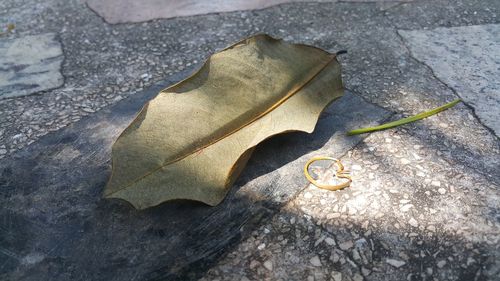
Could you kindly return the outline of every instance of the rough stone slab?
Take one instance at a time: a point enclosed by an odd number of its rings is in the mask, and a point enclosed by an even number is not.
[[[130,121],[145,102],[155,96],[163,86],[159,85],[135,95],[61,130],[45,136],[27,148],[0,162],[0,276],[2,280],[122,280],[192,279],[206,269],[218,256],[222,249],[227,249],[247,233],[264,217],[279,210],[280,206],[291,199],[307,185],[301,169],[310,156],[321,154],[340,156],[353,147],[362,138],[345,136],[345,131],[356,127],[374,124],[390,115],[387,111],[365,102],[357,96],[349,93],[334,103],[324,112],[313,134],[293,133],[275,137],[259,145],[244,171],[226,199],[217,208],[191,202],[172,202],[138,212],[124,201],[102,199],[102,192],[110,171],[110,148],[114,140]],[[171,84],[186,76],[186,72],[170,77],[166,84]]]
[[[170,0],[145,0],[141,1],[129,0],[87,0],[89,7],[95,11],[110,23],[139,22],[160,18],[171,18],[175,17],[199,15],[203,14],[249,10],[262,9],[276,5],[285,3],[302,2],[338,2],[335,0],[265,0],[256,0],[252,1],[246,0],[215,0],[211,1],[201,0],[188,1]],[[347,0],[346,2],[403,2],[412,0]]]
[[[500,123],[498,119],[500,113],[500,24],[483,25],[446,28],[438,28],[431,30],[399,30],[400,35],[406,40],[414,57],[431,67],[437,77],[455,90],[462,99],[474,108],[482,123],[493,130],[497,136],[500,136]]]
[[[14,39],[0,40],[0,81],[0,99],[28,95],[37,92],[52,89],[63,85],[63,78],[60,70],[63,59],[63,54],[60,43],[56,39],[55,34],[51,33],[29,36]]]

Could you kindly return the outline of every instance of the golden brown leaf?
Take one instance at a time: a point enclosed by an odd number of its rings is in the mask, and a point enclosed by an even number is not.
[[[126,199],[140,210],[172,199],[186,199],[200,201],[210,205],[217,205],[223,200],[233,182],[244,167],[255,146],[265,139],[277,134],[292,131],[312,132],[322,110],[330,103],[344,93],[340,75],[340,67],[335,55],[314,47],[287,43],[265,35],[257,35],[237,43],[211,56],[201,68],[190,77],[160,92],[157,97],[147,103],[135,119],[116,141],[112,148],[113,171],[105,191],[105,197]]]

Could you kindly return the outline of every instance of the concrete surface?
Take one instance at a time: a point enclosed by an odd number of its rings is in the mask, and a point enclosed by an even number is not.
[[[63,85],[63,78],[60,72],[61,65],[63,60],[63,55],[60,44],[55,38],[55,34],[46,34],[27,36],[15,39],[0,41],[0,52],[2,55],[0,58],[0,99],[5,98],[21,96],[52,89]]]
[[[415,1],[408,3],[289,3],[254,11],[244,11],[155,20],[139,23],[108,24],[82,1],[74,0],[22,1],[8,0],[0,2],[0,26],[16,23],[14,33],[0,37],[1,41],[54,32],[61,45],[65,58],[61,70],[65,82],[61,87],[27,96],[0,100],[0,157],[4,157],[1,167],[15,165],[37,192],[30,194],[30,189],[9,189],[11,183],[0,178],[0,205],[18,209],[2,213],[0,232],[0,274],[16,280],[42,272],[51,273],[63,280],[89,277],[106,278],[127,267],[126,278],[137,280],[156,280],[179,268],[168,264],[156,275],[142,274],[161,265],[163,255],[182,256],[181,264],[189,264],[193,251],[180,252],[184,244],[167,243],[164,239],[169,232],[167,212],[177,213],[182,222],[207,214],[191,205],[169,205],[143,213],[136,213],[129,209],[116,211],[116,204],[100,200],[100,189],[98,183],[90,190],[73,186],[79,191],[69,203],[88,199],[87,211],[101,215],[106,229],[114,228],[124,237],[132,237],[143,250],[153,249],[152,256],[143,255],[103,256],[90,266],[70,259],[80,270],[70,268],[67,257],[75,257],[71,251],[81,244],[88,256],[107,243],[119,244],[120,240],[102,240],[101,225],[80,226],[87,239],[75,236],[70,248],[52,235],[43,236],[43,228],[65,221],[82,222],[89,216],[73,218],[70,213],[79,211],[68,207],[60,221],[24,220],[25,216],[45,217],[44,211],[61,204],[55,195],[51,206],[37,201],[55,193],[44,194],[43,188],[50,185],[33,185],[38,170],[30,170],[36,166],[44,167],[30,153],[63,135],[61,129],[87,116],[82,122],[87,122],[123,99],[132,101],[134,96],[203,60],[211,53],[245,36],[262,32],[291,41],[311,44],[333,51],[346,49],[350,52],[341,58],[346,88],[364,100],[395,113],[392,119],[414,114],[455,99],[460,92],[435,69],[414,52],[414,45],[402,37],[401,30],[422,33],[459,27],[499,24],[500,0],[483,0]],[[243,280],[497,280],[500,273],[499,227],[500,146],[498,137],[475,115],[474,104],[466,102],[442,113],[410,125],[371,134],[344,155],[338,155],[355,174],[353,187],[340,192],[326,192],[309,186],[265,215],[257,215],[242,228],[237,224],[230,227],[240,233],[229,238],[218,231],[205,233],[203,242],[217,237],[228,238],[224,245],[165,279]],[[118,231],[138,216],[144,221],[158,223],[146,238],[140,235],[142,227],[135,232]],[[52,159],[53,167],[85,176],[85,170],[76,170]],[[89,169],[96,169],[104,178],[106,163],[89,161]],[[37,248],[37,243],[17,244],[19,240],[34,241],[45,237],[45,247]],[[199,228],[186,229],[182,237],[197,237]],[[146,268],[133,265],[160,256]],[[23,204],[9,199],[8,194],[17,194],[17,199],[27,198]],[[66,139],[70,146],[79,136],[88,141],[83,133]],[[112,261],[114,265],[95,270],[102,261]],[[72,270],[81,274],[75,277],[61,274]],[[262,147],[263,151],[274,148],[271,141]],[[301,171],[286,170],[289,174],[300,175]],[[450,51],[442,54],[451,63]],[[330,169],[319,175],[328,179]],[[156,243],[144,242],[155,235]],[[90,178],[80,184],[89,184],[96,179]],[[19,254],[8,249],[24,249]],[[51,157],[51,151],[46,151],[43,157]],[[89,159],[104,159],[88,154]],[[41,233],[38,239],[29,233]],[[198,252],[208,250],[200,246]]]
[[[261,0],[255,0],[251,1],[245,0],[213,0],[209,1],[203,0],[190,0],[186,1],[172,0],[145,0],[141,1],[127,0],[87,0],[88,6],[101,16],[108,22],[112,24],[128,22],[140,22],[162,18],[168,18],[216,13],[261,9],[284,3],[303,2],[336,2],[337,0]],[[365,2],[402,2],[397,0],[361,0]],[[348,2],[359,2],[360,0],[345,0]],[[405,1],[413,1],[411,0],[402,0]]]
[[[497,119],[500,115],[500,72],[500,25],[496,24],[482,25],[446,28],[439,28],[431,30],[398,31],[406,41],[414,57],[429,66],[438,78],[445,83],[473,108],[481,121],[495,132],[500,137],[500,123]]]
[[[255,220],[279,212],[281,206],[289,202],[303,189],[307,182],[302,173],[303,163],[316,154],[343,155],[362,139],[345,136],[346,130],[387,118],[389,112],[365,102],[356,95],[348,94],[326,109],[313,134],[299,133],[273,138],[256,150],[245,170],[223,203],[215,207],[187,202],[174,202],[139,212],[125,201],[102,199],[102,190],[109,177],[111,145],[124,128],[130,123],[144,102],[157,94],[161,86],[154,86],[55,133],[49,134],[34,144],[0,163],[1,193],[3,199],[0,219],[2,223],[0,280],[126,280],[130,275],[140,280],[157,279],[185,279],[200,276],[204,269],[196,264],[207,262],[207,257],[220,254],[220,250],[229,246],[241,237],[240,227],[254,228],[260,222]],[[174,83],[188,73],[169,78],[164,85]]]

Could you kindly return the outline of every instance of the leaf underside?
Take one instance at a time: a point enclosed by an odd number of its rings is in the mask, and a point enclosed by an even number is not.
[[[122,133],[112,147],[112,174],[105,190],[105,197],[125,199],[140,210],[169,200],[184,199],[200,201],[212,206],[220,203],[245,165],[256,145],[265,139],[277,134],[290,131],[312,132],[320,114],[327,105],[344,93],[340,73],[340,67],[335,55],[311,46],[292,44],[264,35],[257,35],[239,42],[211,56],[201,68],[190,77],[160,92],[154,99],[147,103],[135,119]]]

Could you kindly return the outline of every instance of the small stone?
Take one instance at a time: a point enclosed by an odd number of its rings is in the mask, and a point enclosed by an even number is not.
[[[354,241],[350,240],[339,244],[340,249],[345,250],[347,250],[353,247],[353,242]]]
[[[333,271],[332,270],[331,275],[334,281],[342,281],[342,273],[337,271]]]
[[[357,170],[358,171],[362,170],[362,167],[359,165],[352,165],[351,169],[353,170]]]
[[[440,181],[434,181],[436,180],[432,181],[431,182],[432,187],[433,186],[440,187],[441,185]]]
[[[362,281],[364,280],[363,276],[359,275],[361,274],[356,273],[352,278],[353,281]]]
[[[318,267],[322,266],[322,264],[319,257],[317,255],[313,257],[310,260],[310,262],[313,266]]]
[[[268,261],[265,261],[263,265],[264,265],[264,267],[270,271],[274,270],[273,269],[273,264],[271,260],[266,260]]]
[[[403,158],[402,157],[401,162],[403,165],[407,165],[411,163],[411,161],[405,158]]]
[[[260,244],[257,248],[258,250],[262,250],[267,246],[265,245],[267,244],[264,243]]]
[[[412,204],[407,204],[403,206],[399,209],[403,212],[406,212],[410,210],[414,205]]]
[[[310,199],[314,196],[309,192],[307,192],[304,194],[304,198],[309,199]]]
[[[334,263],[338,262],[340,260],[340,256],[336,253],[335,252],[330,256],[330,260]]]
[[[397,260],[393,259],[386,259],[386,262],[390,265],[394,266],[394,267],[398,268],[406,264],[404,261]]]
[[[319,245],[319,244],[325,240],[325,237],[323,236],[319,238],[319,240],[318,238],[314,244],[315,247]]]
[[[356,260],[360,260],[361,258],[359,253],[355,248],[352,252],[353,259]]]
[[[295,217],[292,217],[290,220],[290,224],[295,224],[296,220]]]
[[[409,256],[405,253],[404,252],[400,252],[399,254],[399,258],[400,256],[403,260],[407,261],[409,260]]]
[[[347,206],[345,205],[340,208],[340,213],[346,213],[347,209]]]
[[[416,227],[418,227],[418,223],[414,218],[410,218],[410,220],[408,222],[411,226]]]
[[[82,109],[84,112],[91,113],[95,112],[96,111],[91,108],[85,107],[82,108]]]
[[[329,213],[331,214],[327,214],[327,219],[332,219],[340,217],[342,215],[339,213]]]
[[[259,264],[259,262],[255,260],[252,260],[250,263],[249,267],[251,268],[249,269],[253,269],[256,268]]]
[[[439,188],[438,191],[440,194],[444,195],[446,192],[447,191],[443,188]]]
[[[364,267],[362,267],[361,271],[364,276],[367,276],[371,274],[371,270],[368,269]]]
[[[446,260],[442,260],[438,262],[437,265],[438,268],[443,268],[446,264]]]
[[[331,246],[336,245],[336,243],[334,239],[329,237],[328,236],[325,240],[324,239],[325,243]]]

